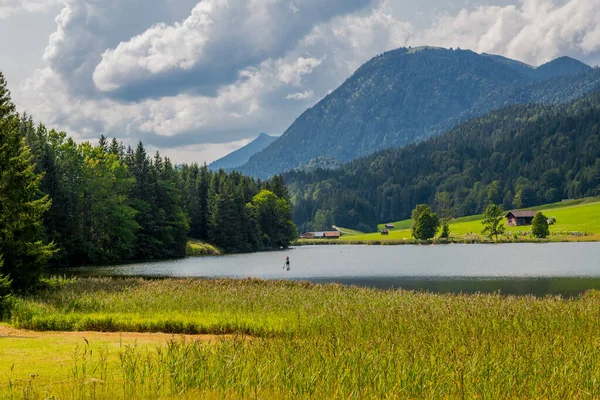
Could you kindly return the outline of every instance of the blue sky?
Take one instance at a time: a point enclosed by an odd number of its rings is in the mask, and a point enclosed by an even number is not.
[[[279,135],[305,110],[338,86],[361,64],[381,52],[403,46],[432,45],[501,54],[536,66],[561,55],[569,55],[593,65],[600,64],[600,0],[457,0],[451,1],[427,0],[202,0],[0,0],[0,37],[11,39],[0,42],[0,69],[5,73],[18,106],[49,126],[66,131],[79,140],[94,140],[101,134],[117,137],[128,144],[143,140],[151,150],[159,150],[178,162],[209,162],[248,142],[262,132]]]

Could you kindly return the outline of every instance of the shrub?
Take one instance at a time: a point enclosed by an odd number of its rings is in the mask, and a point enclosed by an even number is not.
[[[549,236],[549,231],[547,219],[541,212],[537,212],[533,220],[532,224],[532,228],[531,232],[533,237],[540,238],[545,238]]]

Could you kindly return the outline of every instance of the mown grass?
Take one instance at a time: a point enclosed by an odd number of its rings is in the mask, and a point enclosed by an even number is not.
[[[555,217],[558,222],[554,225],[550,226],[551,240],[573,241],[592,240],[599,240],[600,232],[600,198],[589,198],[562,202],[532,208],[543,212],[548,217]],[[344,235],[339,240],[348,242],[363,243],[371,241],[387,242],[400,241],[408,241],[412,239],[412,233],[410,229],[412,220],[405,220],[392,223],[396,226],[389,230],[389,235],[384,236],[379,233],[364,234],[364,233]],[[455,219],[450,222],[451,234],[455,240],[461,241],[465,239],[472,240],[476,238],[482,239],[482,215],[474,215]],[[527,226],[507,227],[504,240],[513,240],[515,235],[520,236],[520,241],[526,240],[531,227]],[[571,234],[575,232],[588,235],[587,239]],[[384,229],[383,223],[378,229]]]
[[[186,248],[186,255],[189,257],[212,256],[216,256],[222,254],[219,249],[211,245],[194,239],[190,239],[187,243]]]
[[[175,313],[190,324],[202,324],[235,334],[214,344],[176,340],[164,346],[123,346],[100,357],[90,357],[87,347],[75,352],[64,378],[45,384],[26,378],[10,386],[3,373],[19,374],[18,367],[10,373],[0,360],[0,397],[20,398],[26,389],[42,398],[167,398],[181,395],[190,398],[585,398],[600,396],[600,296],[594,291],[575,299],[520,297],[492,295],[445,295],[301,283],[248,280],[117,280],[92,278],[61,282],[59,290],[50,290],[29,298],[19,298],[12,315],[13,321],[21,325],[50,316],[54,318],[98,318],[97,329],[103,329],[104,316],[140,316],[156,322],[155,327]],[[256,331],[249,338],[238,324],[240,320],[255,321]],[[51,354],[39,362],[41,367],[55,363]]]

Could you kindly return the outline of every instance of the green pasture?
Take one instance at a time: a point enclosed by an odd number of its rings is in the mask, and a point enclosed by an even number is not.
[[[566,236],[570,233],[579,232],[596,236],[600,234],[600,198],[589,198],[585,199],[568,201],[531,208],[542,212],[548,217],[556,217],[557,223],[549,227],[551,234],[557,236]],[[410,228],[413,220],[394,221],[395,228],[389,230],[389,235],[385,236],[378,232],[368,234],[362,233],[342,235],[341,241],[378,241],[411,240],[412,236]],[[474,215],[450,220],[451,236],[460,238],[480,236],[483,228],[481,222],[483,215]],[[511,235],[528,233],[531,227],[527,226],[520,227],[507,227],[507,233]],[[380,224],[378,229],[385,229],[385,224]]]

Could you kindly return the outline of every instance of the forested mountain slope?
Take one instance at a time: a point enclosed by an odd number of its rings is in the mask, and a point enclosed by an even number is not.
[[[317,157],[328,157],[342,162],[346,162],[382,149],[401,146],[441,134],[458,123],[474,116],[478,116],[507,105],[533,102],[551,104],[569,101],[585,95],[600,87],[600,71],[575,60],[564,57],[537,68],[499,56],[475,53],[471,51],[433,48],[404,48],[385,53],[367,62],[337,89],[298,118],[281,137],[263,151],[251,157],[248,163],[237,170],[250,175],[264,177],[292,169]]]
[[[277,137],[268,135],[262,132],[255,140],[243,147],[219,159],[208,165],[208,168],[212,170],[227,169],[235,168],[243,165],[249,160],[251,156],[263,150],[277,139]]]
[[[375,229],[375,223],[409,218],[414,205],[421,203],[435,204],[436,193],[448,192],[455,216],[479,214],[489,202],[503,205],[505,209],[525,207],[572,198],[600,194],[600,93],[595,93],[576,101],[555,106],[529,105],[510,106],[464,123],[442,135],[417,144],[412,144],[399,149],[389,149],[354,161],[335,171],[316,171],[312,173],[291,172],[285,176],[293,199],[295,221],[303,229],[319,229],[333,224],[362,230]]]

